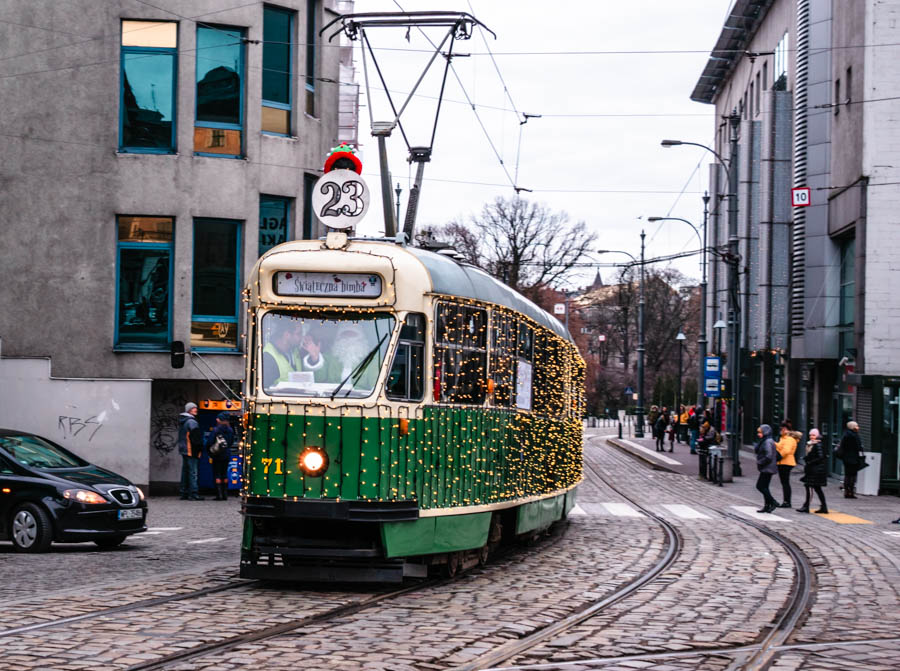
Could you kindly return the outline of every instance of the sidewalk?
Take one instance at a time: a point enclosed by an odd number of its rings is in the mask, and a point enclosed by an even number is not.
[[[602,438],[608,443],[642,461],[656,470],[663,470],[699,479],[698,456],[690,454],[689,444],[675,442],[673,452],[668,451],[670,443],[665,441],[666,452],[655,452],[655,440],[649,437],[640,439],[624,435],[620,441],[617,436],[617,428],[585,428],[585,439],[597,441]],[[829,517],[840,523],[870,523],[879,525],[888,531],[894,530],[900,533],[900,525],[890,524],[900,516],[900,498],[888,495],[876,496],[860,496],[856,499],[844,499],[840,487],[840,478],[829,477],[828,484],[824,490],[829,511],[836,514]],[[754,454],[745,445],[741,452],[742,476],[734,478],[733,482],[724,484],[720,489],[755,505],[762,506],[762,497],[755,488],[758,473]],[[793,469],[791,479],[792,497],[791,502],[794,509],[801,507],[805,497],[805,488],[799,479],[804,472],[800,466]],[[779,502],[783,500],[781,484],[776,474],[770,486],[771,493]],[[812,510],[818,509],[818,500],[813,492],[811,503]],[[799,514],[786,509],[777,509],[776,513],[786,515]],[[710,487],[719,487],[709,482]]]

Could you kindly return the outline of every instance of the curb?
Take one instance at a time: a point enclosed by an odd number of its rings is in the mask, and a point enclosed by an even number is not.
[[[650,466],[655,470],[664,471],[666,472],[679,474],[681,473],[665,464],[654,461],[649,457],[630,449],[627,445],[620,443],[618,438],[607,438],[606,442],[629,456]]]

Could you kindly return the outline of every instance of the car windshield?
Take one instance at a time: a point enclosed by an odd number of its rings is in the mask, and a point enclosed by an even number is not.
[[[388,348],[395,321],[392,315],[381,313],[280,312],[274,311],[263,315],[261,327],[263,389],[268,395],[355,398],[368,397],[373,391]]]
[[[0,440],[0,445],[15,461],[24,466],[37,469],[76,468],[87,464],[59,446],[33,435],[1,435]]]

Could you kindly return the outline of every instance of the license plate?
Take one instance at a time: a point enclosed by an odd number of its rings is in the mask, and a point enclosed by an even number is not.
[[[118,519],[121,520],[142,519],[143,515],[143,511],[139,508],[134,509],[126,509],[118,511]]]

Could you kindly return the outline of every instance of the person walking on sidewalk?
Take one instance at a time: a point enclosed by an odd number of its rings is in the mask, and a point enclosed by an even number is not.
[[[654,426],[655,447],[657,452],[665,452],[664,445],[667,423],[668,425],[668,419],[665,412],[660,412],[657,417]]]
[[[185,410],[179,418],[179,431],[177,441],[177,448],[182,457],[182,466],[180,490],[180,500],[191,500],[200,501],[204,498],[199,496],[198,483],[198,469],[199,459],[202,453],[203,434],[196,419],[198,412],[198,406],[192,402],[188,402],[185,406]]]
[[[790,420],[785,420],[781,423],[780,432],[780,438],[776,445],[778,456],[777,469],[783,492],[782,508],[791,508],[791,493],[790,478],[792,469],[796,466],[795,454],[799,440],[803,434],[792,430],[792,424]]]
[[[828,469],[827,460],[824,449],[821,443],[821,436],[818,429],[814,428],[810,430],[806,448],[804,471],[804,476],[800,479],[804,482],[806,495],[804,505],[796,510],[802,513],[809,513],[809,507],[812,491],[815,491],[820,503],[820,508],[814,512],[818,513],[827,514],[828,510],[822,487],[826,486]]]
[[[680,405],[680,411],[678,427],[678,438],[679,442],[686,443],[688,442],[688,424],[690,417],[689,411],[685,405]]]
[[[669,452],[674,452],[674,443],[677,436],[678,424],[678,417],[676,413],[672,413],[667,429],[668,434],[669,438]]]
[[[690,450],[690,454],[696,454],[697,444],[699,436],[700,420],[700,408],[693,408],[690,412],[687,422],[688,432],[689,430]]]
[[[226,412],[222,412],[217,415],[216,424],[213,428],[204,438],[204,445],[211,457],[213,474],[216,490],[215,501],[227,500],[227,471],[235,435],[230,423],[230,415]]]
[[[763,424],[757,430],[758,441],[755,446],[756,461],[759,474],[755,488],[764,496],[764,504],[758,513],[770,513],[780,505],[772,496],[769,487],[772,477],[777,471],[777,453],[771,427],[767,424]]]
[[[858,434],[859,426],[857,422],[849,421],[835,454],[844,464],[844,498],[856,499],[855,493],[858,471],[867,466],[862,451],[862,444]]]

